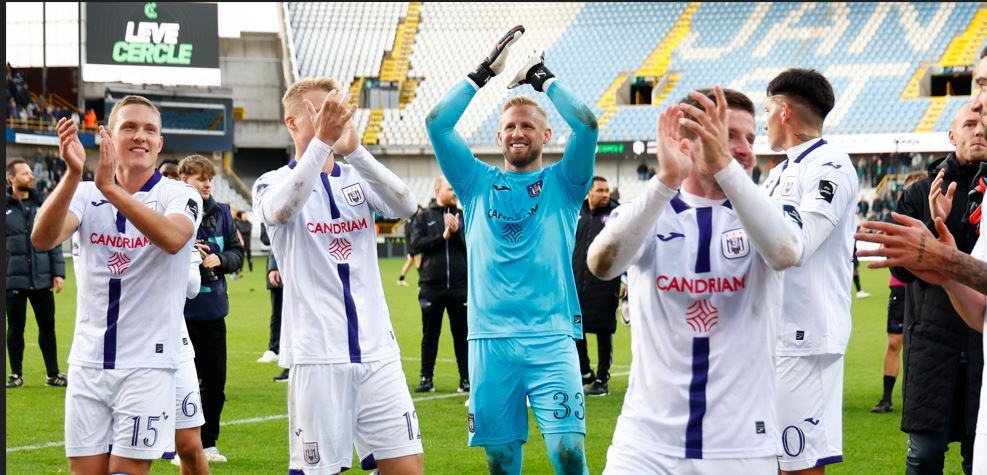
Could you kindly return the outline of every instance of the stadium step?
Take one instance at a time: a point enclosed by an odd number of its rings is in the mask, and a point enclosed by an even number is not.
[[[962,33],[953,38],[939,62],[940,67],[963,67],[972,65],[978,54],[979,48],[987,37],[987,8],[980,8],[975,14],[972,19],[966,30]]]
[[[351,84],[349,89],[348,96],[348,105],[352,107],[353,105],[359,106],[360,102],[360,95],[362,91],[363,85],[365,78],[363,77],[357,77]]]
[[[370,113],[368,122],[363,135],[362,142],[365,146],[379,143],[379,138],[381,131],[381,123],[384,117],[384,109],[372,109]]]
[[[381,68],[381,81],[402,82],[406,80],[408,71],[410,67],[410,58],[417,33],[419,28],[422,2],[409,2],[407,12],[398,25],[393,45],[389,54],[384,58]]]
[[[691,20],[701,4],[700,2],[690,2],[683,11],[674,25],[634,74],[634,77],[654,77],[656,85],[661,83],[670,66],[672,53],[691,28]],[[616,92],[628,78],[629,74],[620,74],[603,94],[597,104],[597,108],[601,108],[605,110],[598,120],[599,126],[603,128],[608,123],[620,108],[615,103]],[[667,79],[656,104],[661,102],[681,78],[679,74],[671,74]]]
[[[943,96],[941,97],[931,97],[929,105],[914,132],[932,132],[947,104],[950,96]]]
[[[677,73],[673,73],[668,75],[668,79],[665,85],[660,94],[654,102],[655,105],[660,105],[665,99],[669,93],[673,90],[675,86],[681,78],[681,75]]]
[[[691,1],[683,11],[678,20],[672,28],[644,62],[635,74],[638,77],[649,77],[660,78],[666,74],[671,63],[671,54],[688,32],[691,26],[691,19],[701,3]]]
[[[919,97],[919,86],[922,78],[927,70],[929,65],[923,62],[917,69],[910,79],[901,95],[901,99],[915,99]]]
[[[601,128],[611,119],[618,109],[616,105],[614,104],[616,92],[620,86],[624,83],[627,78],[627,74],[619,74],[612,84],[608,88],[597,103],[597,108],[602,108],[606,111],[598,118],[599,127]]]

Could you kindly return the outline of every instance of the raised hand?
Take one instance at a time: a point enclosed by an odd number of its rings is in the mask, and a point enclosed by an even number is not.
[[[945,194],[943,194],[942,186],[944,182],[944,170],[940,170],[936,177],[932,183],[928,198],[931,215],[933,219],[937,218],[946,219],[951,211],[954,194],[957,186],[956,182],[951,183],[947,189]]]
[[[59,150],[61,158],[64,160],[70,173],[81,175],[84,167],[86,155],[85,150],[80,141],[78,135],[78,129],[74,122],[67,118],[61,118],[55,127],[59,137]]]
[[[94,179],[96,187],[100,190],[105,190],[114,185],[114,176],[117,157],[116,154],[115,142],[110,131],[103,126],[99,126],[99,131],[101,139],[100,144],[100,155]]]
[[[490,79],[503,71],[508,55],[510,47],[520,39],[525,30],[521,24],[513,28],[494,44],[494,48],[468,76],[477,87],[483,87]]]
[[[715,86],[714,91],[716,99],[716,104],[703,94],[694,91],[689,95],[703,106],[703,110],[687,104],[680,104],[679,108],[691,118],[685,117],[681,118],[679,123],[697,135],[702,144],[703,151],[702,158],[705,163],[714,173],[728,166],[733,159],[729,144],[729,112],[726,99],[720,86]]]
[[[875,261],[868,264],[868,268],[903,267],[916,274],[922,271],[938,271],[942,263],[940,257],[948,250],[956,247],[955,241],[941,218],[935,218],[935,227],[940,236],[937,240],[922,222],[908,216],[892,212],[892,218],[899,224],[873,221],[861,222],[861,228],[874,232],[859,232],[854,235],[855,240],[880,244],[881,248],[869,250],[858,250],[857,255],[861,257],[875,256],[887,258],[882,261]]]
[[[359,137],[353,120],[349,120],[344,126],[340,137],[332,146],[334,151],[344,156],[344,157],[354,152],[359,145]]]
[[[544,65],[544,51],[535,51],[528,59],[518,72],[515,77],[509,85],[507,89],[512,89],[520,85],[527,84],[531,84],[536,91],[545,92],[550,84],[555,79],[555,75]]]
[[[304,100],[308,113],[308,117],[315,130],[315,136],[325,143],[332,145],[342,136],[345,126],[355,112],[356,107],[347,107],[345,97],[342,92],[334,90],[329,92],[322,104],[320,109],[316,110],[315,106],[308,100]]]
[[[681,144],[684,138],[679,135],[679,122],[684,114],[675,106],[670,106],[659,117],[657,128],[657,157],[659,165],[659,180],[666,186],[676,190],[690,173],[692,168],[692,159],[681,150]]]
[[[459,222],[458,217],[454,214],[447,212],[444,215],[445,225],[450,234],[458,232],[459,228]]]

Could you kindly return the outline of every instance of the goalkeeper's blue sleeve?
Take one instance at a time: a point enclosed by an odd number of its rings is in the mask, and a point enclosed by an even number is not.
[[[452,87],[426,117],[426,129],[440,167],[447,180],[458,193],[462,194],[471,186],[480,167],[480,162],[472,153],[464,139],[456,132],[455,127],[467,108],[476,91],[469,81],[464,79]]]
[[[593,176],[596,150],[599,128],[595,115],[587,106],[566,88],[557,81],[553,81],[548,88],[547,95],[573,132],[567,142],[561,165],[563,175],[574,185],[580,186],[589,183]]]

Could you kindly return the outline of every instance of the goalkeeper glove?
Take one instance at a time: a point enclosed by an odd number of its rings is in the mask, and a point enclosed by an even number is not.
[[[537,91],[541,92],[545,92],[552,82],[556,79],[554,74],[544,65],[544,51],[538,52],[536,51],[519,71],[508,88],[512,89],[520,85],[529,84]]]
[[[496,43],[493,49],[488,55],[473,71],[468,74],[468,77],[478,89],[483,86],[494,76],[502,72],[508,55],[508,49],[521,37],[525,30],[521,24],[513,28]]]

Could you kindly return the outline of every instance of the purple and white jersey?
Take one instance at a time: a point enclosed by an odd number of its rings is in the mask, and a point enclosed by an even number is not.
[[[631,334],[633,359],[628,389],[614,435],[614,441],[672,457],[702,459],[751,458],[778,455],[781,449],[776,426],[774,376],[775,329],[781,307],[782,273],[772,269],[756,251],[729,202],[680,194],[671,200],[658,219],[651,234],[628,269],[630,308],[634,317]],[[620,207],[611,214],[611,220],[622,212]]]
[[[778,356],[800,356],[820,354],[844,354],[851,333],[850,290],[852,271],[853,235],[856,230],[856,207],[858,196],[858,182],[855,169],[847,155],[820,139],[804,143],[787,151],[788,159],[771,170],[764,186],[772,198],[782,203],[795,206],[802,217],[810,213],[822,216],[835,227],[831,233],[816,250],[814,254],[799,265],[785,270],[785,296],[778,338]]]
[[[297,364],[320,364],[379,361],[397,357],[399,352],[382,287],[377,258],[374,211],[378,210],[385,216],[398,216],[379,197],[352,165],[340,163],[337,159],[330,174],[322,173],[305,202],[291,220],[284,224],[265,222],[284,285],[284,301],[282,313],[280,366],[288,368]],[[288,165],[261,176],[254,185],[254,213],[263,219],[262,204],[271,186],[283,181],[296,164],[294,160]],[[354,154],[370,154],[362,146]]]
[[[194,349],[189,336],[183,314],[179,314],[180,324],[179,342],[180,360],[181,362],[194,360],[195,354]],[[72,234],[71,245],[73,261],[73,269],[77,282],[80,282],[80,274],[82,267],[80,257],[80,240],[79,231]],[[198,266],[202,263],[202,259],[198,251],[193,247],[190,253],[191,257],[190,271],[198,272]],[[184,309],[184,300],[182,305]]]
[[[176,368],[179,360],[179,338],[190,259],[191,240],[176,254],[172,255],[154,245],[105,198],[92,182],[81,182],[73,197],[68,210],[79,219],[78,236],[78,292],[76,324],[69,359],[71,365],[108,369],[151,368]],[[189,219],[197,229],[200,220],[201,198],[193,187],[173,180],[165,180],[156,172],[132,198],[163,215],[180,214]]]

